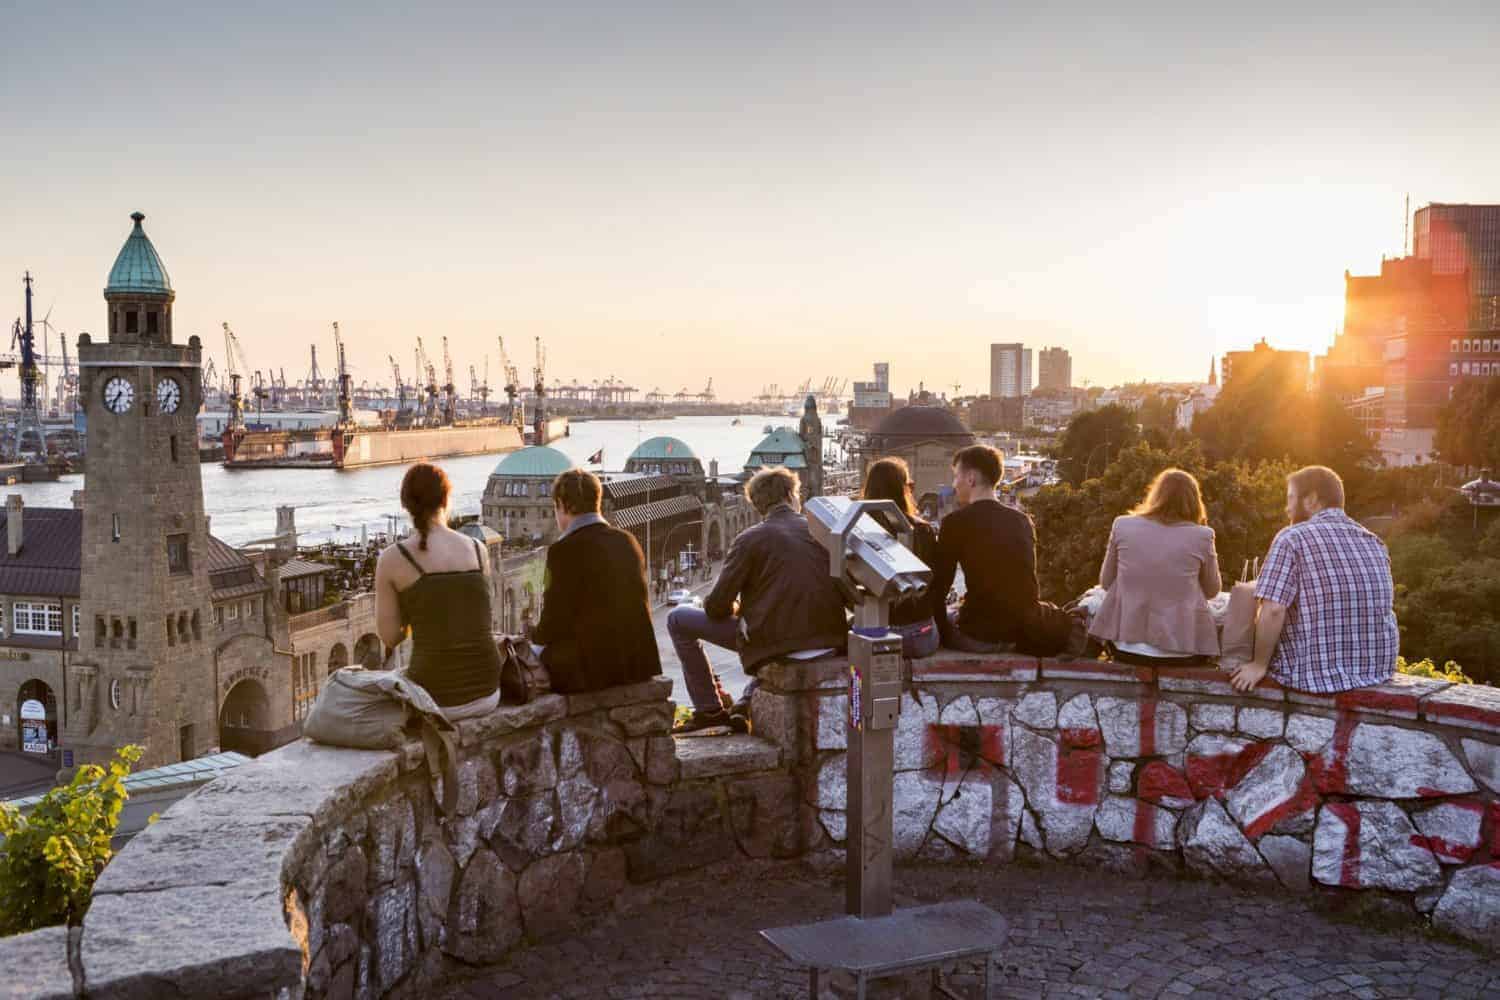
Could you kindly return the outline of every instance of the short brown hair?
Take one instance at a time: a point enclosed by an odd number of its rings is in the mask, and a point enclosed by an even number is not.
[[[1162,523],[1186,522],[1206,525],[1207,517],[1198,482],[1189,472],[1175,468],[1167,468],[1157,475],[1150,486],[1143,502],[1130,511],[1132,515],[1147,517]]]
[[[600,480],[593,473],[581,468],[571,468],[557,475],[552,484],[552,498],[555,505],[570,514],[577,515],[599,513],[602,495]]]
[[[1002,478],[1003,456],[997,449],[986,445],[976,444],[961,449],[954,454],[952,462],[954,467],[975,472],[990,485],[997,485]]]
[[[1317,497],[1324,507],[1343,508],[1345,500],[1344,486],[1338,474],[1328,467],[1320,466],[1309,466],[1300,469],[1290,475],[1287,481],[1300,498],[1312,495]]]
[[[784,467],[778,466],[763,469],[755,473],[745,485],[745,494],[758,513],[763,516],[779,503],[789,503],[798,496],[800,489],[800,480],[796,473]]]

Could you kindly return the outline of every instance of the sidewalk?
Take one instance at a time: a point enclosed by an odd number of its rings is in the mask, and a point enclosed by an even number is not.
[[[1019,862],[1006,867],[910,867],[896,870],[897,905],[975,897],[1007,917],[1011,932],[995,972],[996,997],[1272,997],[1479,997],[1500,995],[1500,966],[1492,958],[1410,929],[1386,931],[1314,912],[1311,899],[1259,893],[1160,873],[1144,879],[1056,864],[1035,867]],[[630,888],[618,898],[615,911],[591,932],[521,951],[509,962],[449,988],[447,1000],[544,998],[734,998],[738,1000],[807,996],[807,973],[786,963],[757,937],[760,929],[840,915],[843,901],[842,872],[815,876],[804,864],[758,862],[714,866],[655,885]],[[951,979],[963,996],[974,996],[979,968],[974,963]]]

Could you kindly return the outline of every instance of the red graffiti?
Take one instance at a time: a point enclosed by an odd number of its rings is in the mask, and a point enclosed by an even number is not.
[[[1326,794],[1337,794],[1347,791],[1348,768],[1348,755],[1354,732],[1358,725],[1356,718],[1349,712],[1339,712],[1336,719],[1333,741],[1327,758],[1318,754],[1304,754],[1308,767],[1308,776],[1317,791]]]
[[[1273,745],[1267,741],[1248,744],[1239,752],[1208,755],[1190,755],[1186,760],[1187,778],[1196,799],[1202,799],[1210,797],[1221,799],[1228,790],[1238,784],[1269,752]]]
[[[1326,809],[1334,814],[1345,826],[1344,846],[1340,874],[1340,885],[1349,888],[1358,888],[1360,884],[1360,837],[1361,815],[1353,803],[1328,803]]]
[[[1426,849],[1441,857],[1458,861],[1468,861],[1475,852],[1474,846],[1452,843],[1440,837],[1414,834],[1409,837],[1410,845]]]
[[[1002,766],[1004,762],[1004,727],[999,725],[964,726],[953,724],[929,724],[924,731],[924,759],[933,762],[927,773],[934,777],[951,777],[976,767],[983,773],[988,773],[996,766]]]
[[[1490,803],[1490,815],[1492,835],[1491,854],[1500,859],[1500,801]],[[1500,860],[1496,860],[1496,866],[1500,868]]]
[[[1139,798],[1154,803],[1159,803],[1166,798],[1189,800],[1197,798],[1188,780],[1181,772],[1160,760],[1147,763],[1141,771],[1137,780],[1137,794]]]
[[[1139,704],[1139,756],[1146,757],[1155,755],[1156,751],[1155,745],[1156,711],[1157,704],[1154,699],[1142,698]]]
[[[1100,730],[1093,728],[1063,728],[1059,730],[1062,745],[1066,747],[1080,749],[1098,748],[1102,746],[1102,736]]]
[[[1059,748],[1056,772],[1056,794],[1058,803],[1088,805],[1097,804],[1099,795],[1098,789],[1102,755],[1100,751],[1091,749],[1070,749],[1065,746]],[[1096,741],[1099,731],[1094,730]]]

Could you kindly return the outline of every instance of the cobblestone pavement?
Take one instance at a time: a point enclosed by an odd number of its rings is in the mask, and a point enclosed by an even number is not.
[[[897,869],[898,906],[973,896],[1005,915],[1012,930],[996,967],[995,995],[1008,998],[1055,997],[1500,997],[1500,961],[1410,928],[1384,929],[1314,911],[1307,900],[1161,876],[1143,879],[1061,866],[1016,866],[996,869],[942,867]],[[758,940],[758,929],[837,915],[842,907],[842,874],[822,875],[796,864],[746,863],[707,869],[655,886],[629,889],[603,923],[577,937],[523,950],[506,966],[471,972],[477,979],[451,982],[446,1000],[493,998],[759,998],[806,997],[807,973],[786,963]],[[956,969],[949,984],[966,996],[974,996],[979,965]]]

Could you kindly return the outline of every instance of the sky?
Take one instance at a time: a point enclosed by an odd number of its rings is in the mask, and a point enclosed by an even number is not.
[[[470,363],[499,384],[498,336],[524,371],[544,338],[549,380],[620,379],[645,391],[699,391],[710,376],[720,398],[750,398],[767,385],[868,378],[872,362],[889,360],[894,387],[987,392],[990,342],[1067,347],[1077,383],[1203,379],[1214,356],[1265,337],[1275,346],[1322,351],[1340,323],[1344,270],[1369,274],[1403,249],[1403,201],[1500,202],[1500,71],[1492,53],[1500,12],[1490,0],[1430,4],[1190,3],[855,3],[241,4],[63,3],[8,12],[0,72],[0,318],[21,314],[23,270],[36,278],[37,310],[68,335],[104,329],[103,284],[137,209],[173,278],[177,339],[196,332],[222,369],[224,321],[241,337],[251,368],[282,368],[290,383],[306,376],[311,343],[327,369],[337,319],[356,381],[389,378],[388,353],[409,373],[417,335],[434,355],[447,335],[463,385]]]

